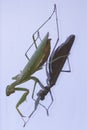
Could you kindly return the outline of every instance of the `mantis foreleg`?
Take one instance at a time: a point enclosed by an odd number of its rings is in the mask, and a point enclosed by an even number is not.
[[[24,116],[18,108],[26,99],[29,93],[29,90],[25,88],[21,88],[17,87],[15,88],[16,87],[12,88],[12,92],[14,88],[14,93],[16,91],[24,91],[25,92],[22,96],[18,102],[16,106],[16,108],[20,116],[23,118]],[[37,77],[33,76],[29,78],[35,81],[35,85],[34,85],[35,87],[37,82],[39,84],[42,89],[43,87],[43,85]],[[11,91],[11,90],[10,89],[10,91]]]

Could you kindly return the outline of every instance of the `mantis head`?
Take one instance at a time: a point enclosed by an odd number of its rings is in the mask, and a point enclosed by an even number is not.
[[[16,91],[15,90],[12,86],[13,85],[8,85],[6,89],[6,96],[8,96]]]

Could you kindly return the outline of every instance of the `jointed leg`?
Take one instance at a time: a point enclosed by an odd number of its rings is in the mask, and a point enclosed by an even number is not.
[[[35,102],[35,111],[37,108],[38,104],[41,105],[46,111],[48,116],[48,111],[46,107],[38,101],[40,101],[40,99],[39,98],[35,99],[34,96],[36,85],[36,83],[35,83],[32,94],[32,98]],[[44,91],[44,88],[43,89]],[[30,117],[31,117],[31,116],[30,115]]]
[[[24,116],[18,108],[26,99],[29,93],[29,90],[25,88],[14,87],[17,85],[19,85],[19,82],[18,84],[15,80],[15,82],[11,84],[11,85],[7,87],[7,96],[8,96],[16,91],[24,91],[25,92],[22,96],[18,102],[16,106],[16,108],[19,114],[24,122],[25,123],[24,119],[23,118]],[[31,79],[35,81],[35,84],[38,82],[42,89],[43,87],[43,86],[41,82],[40,82],[38,78],[32,76],[32,77],[29,78],[29,81]]]
[[[37,44],[36,43],[37,39],[40,39],[41,41],[40,35],[38,30],[37,35],[36,39],[34,35],[32,36],[33,40],[33,42],[27,50],[25,54],[26,58],[29,60],[31,59],[27,56],[29,55],[27,54],[30,49],[33,45],[34,43],[36,50],[37,48]]]
[[[27,54],[29,50],[32,46],[34,44],[36,49],[37,49],[37,45],[36,42],[38,38],[42,41],[40,37],[40,33],[39,32],[42,27],[46,24],[47,24],[50,19],[51,19],[55,12],[56,17],[57,31],[58,38],[56,42],[56,45],[55,46],[56,46],[59,40],[59,30],[58,25],[57,12],[56,4],[54,4],[54,9],[52,13],[48,19],[36,30],[32,37],[34,42],[32,44],[28,49],[25,54],[26,58],[29,60],[30,60]],[[37,37],[35,39],[35,35],[37,34]],[[55,48],[55,47],[54,47],[54,48]]]
[[[29,94],[29,90],[25,88],[15,88],[15,91],[25,91],[25,92],[22,96],[18,102],[16,106],[16,108],[21,117],[25,117],[24,116],[20,111],[18,108],[26,99],[28,94]]]
[[[47,109],[43,104],[39,103],[40,99],[41,100],[39,97],[36,99],[34,99],[34,95],[36,86],[36,84],[35,82],[34,88],[32,94],[32,98],[35,102],[35,106],[34,111],[30,114],[29,119],[33,113],[34,113],[37,108],[38,104],[41,105],[46,111],[48,116],[49,114],[49,112],[48,111],[53,102],[53,97],[50,89],[50,92],[49,90],[51,98],[51,102],[49,106],[48,107]],[[44,89],[43,90],[44,92]]]
[[[51,102],[49,106],[48,107],[47,111],[48,111],[52,104],[54,100],[53,97],[51,90],[50,90]]]

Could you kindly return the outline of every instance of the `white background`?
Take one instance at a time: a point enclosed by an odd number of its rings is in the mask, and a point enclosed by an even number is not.
[[[87,0],[42,0],[44,1],[38,0],[0,0],[0,62],[0,119],[0,130],[17,130],[21,129],[30,130],[51,130],[55,129],[62,130],[87,130],[87,75],[86,77],[87,69],[87,38]],[[41,24],[49,17],[53,10],[54,2],[57,6],[59,24],[60,36],[60,44],[71,34],[75,34],[76,38],[70,55],[70,61],[72,72],[67,74],[68,73],[62,73],[57,81],[56,85],[52,89],[54,98],[54,102],[49,111],[50,115],[48,118],[45,111],[42,107],[39,107],[28,123],[24,129],[23,127],[23,122],[17,112],[15,108],[17,102],[20,98],[22,94],[21,92],[17,92],[6,98],[5,90],[6,92],[6,86],[12,83],[12,77],[19,73],[23,68],[27,62],[27,60],[24,55],[29,46],[32,42],[32,35]],[[24,114],[28,116],[31,111],[32,111],[34,103],[31,98],[31,95],[33,86],[33,82],[29,81],[19,86],[29,88],[31,94],[27,98],[27,102],[21,105],[20,109]],[[56,39],[56,31],[53,27],[53,23],[47,27],[49,28],[50,35],[51,39]],[[39,71],[36,76],[40,78],[41,82],[45,85],[46,76],[43,72]],[[47,32],[41,32],[45,34]],[[32,108],[30,112],[31,105]],[[48,98],[50,101],[49,95]]]

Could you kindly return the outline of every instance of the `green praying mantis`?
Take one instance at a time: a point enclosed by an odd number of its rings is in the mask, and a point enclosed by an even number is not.
[[[41,25],[33,35],[33,42],[34,40],[33,44],[35,45],[36,49],[36,50],[33,54],[31,58],[29,58],[27,54],[29,50],[32,46],[32,45],[30,46],[25,54],[26,58],[28,59],[28,63],[26,64],[24,68],[19,74],[12,78],[14,80],[16,80],[14,82],[7,86],[6,91],[6,95],[8,96],[12,94],[13,93],[15,93],[15,91],[24,91],[24,93],[16,105],[16,108],[21,117],[23,118],[24,116],[21,112],[18,107],[25,101],[29,93],[29,89],[25,88],[17,87],[19,85],[27,81],[32,80],[34,81],[34,87],[37,83],[39,84],[41,88],[43,88],[43,84],[41,82],[37,77],[33,76],[32,76],[35,72],[40,70],[40,68],[41,70],[44,64],[47,60],[49,56],[51,48],[51,41],[50,43],[51,39],[49,37],[49,32],[47,32],[43,39],[44,40],[41,40],[39,32],[40,29],[52,18],[53,14],[56,14],[56,17],[57,31],[58,34],[58,27],[57,12],[56,5],[54,5],[54,9],[52,13],[48,19]],[[41,42],[37,47],[36,41],[38,38],[42,41]],[[35,40],[35,37],[34,37],[37,32],[37,37]],[[58,39],[57,40],[58,42]]]
[[[34,76],[31,75],[42,68],[41,67],[47,59],[49,55],[50,51],[50,39],[48,39],[49,34],[47,33],[45,37],[44,38],[41,43],[36,50],[29,61],[24,68],[23,71],[19,72],[21,73],[12,78],[12,79],[16,81],[14,82],[10,85],[7,86],[6,91],[6,95],[8,96],[15,92],[16,91],[25,91],[25,92],[19,101],[16,106],[16,108],[20,115],[23,117],[23,116],[19,109],[18,110],[19,105],[20,105],[25,101],[28,94],[29,94],[29,90],[25,88],[21,88],[17,87],[16,86],[21,84],[27,81],[32,79],[33,81],[34,79],[36,85],[36,83],[40,83],[39,84],[41,87],[42,85],[38,78]]]

